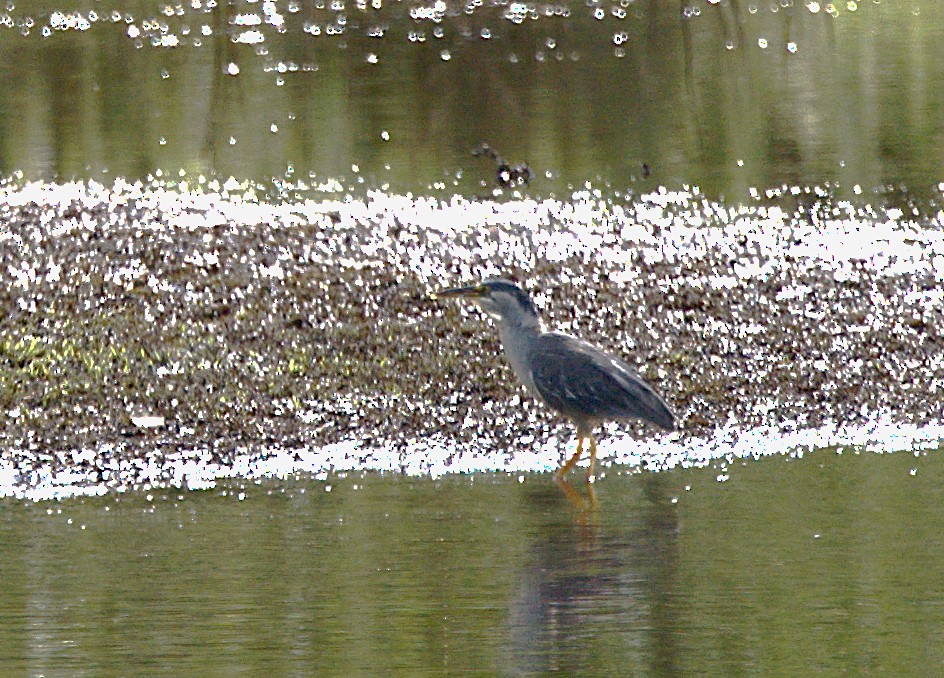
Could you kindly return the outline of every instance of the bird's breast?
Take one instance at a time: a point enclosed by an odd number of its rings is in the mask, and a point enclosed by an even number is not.
[[[504,326],[500,326],[500,335],[504,351],[507,359],[518,380],[528,389],[531,394],[540,397],[540,395],[535,386],[531,370],[530,351],[540,332],[523,331],[519,328],[511,328]]]

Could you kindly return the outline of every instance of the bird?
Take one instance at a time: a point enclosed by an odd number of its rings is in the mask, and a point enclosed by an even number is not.
[[[561,482],[582,456],[584,441],[588,439],[590,456],[587,481],[592,482],[598,445],[593,430],[603,422],[639,419],[668,431],[675,430],[676,418],[666,402],[623,360],[583,340],[562,332],[546,330],[528,293],[514,282],[499,278],[489,278],[476,285],[444,289],[430,295],[430,299],[469,298],[496,321],[503,349],[515,375],[531,394],[550,408],[566,416],[576,427],[577,451],[555,471],[555,478]]]
[[[473,156],[482,156],[490,158],[496,162],[496,183],[503,188],[512,188],[530,184],[533,172],[527,163],[512,165],[505,160],[498,152],[486,143],[482,144],[471,152]]]

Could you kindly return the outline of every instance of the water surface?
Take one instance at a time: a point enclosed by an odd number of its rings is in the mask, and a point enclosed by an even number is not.
[[[438,480],[369,475],[230,486],[210,492],[156,492],[33,504],[5,501],[0,536],[5,592],[0,608],[0,654],[7,671],[31,675],[171,674],[232,675],[350,675],[360,673],[537,675],[552,671],[601,675],[934,675],[944,662],[937,639],[944,630],[941,492],[944,469],[940,455],[874,455],[820,451],[795,459],[783,457],[733,465],[722,483],[715,468],[635,475],[612,472],[597,485],[598,510],[572,503],[546,475],[455,475]]]
[[[941,439],[944,140],[944,8],[937,2],[794,2],[385,3],[305,2],[73,3],[10,0],[0,13],[0,231],[0,646],[0,662],[7,672],[30,675],[544,675],[935,675],[942,674]],[[680,412],[681,432],[660,438],[643,429],[608,430],[595,509],[582,483],[565,492],[549,479],[573,432],[513,386],[489,327],[470,311],[422,302],[430,289],[500,272],[526,280],[548,321],[625,354]],[[496,191],[495,165],[469,152],[484,141],[535,172],[531,184]]]
[[[904,190],[921,195],[939,182],[944,161],[944,67],[938,48],[944,38],[944,8],[933,0],[907,2],[718,1],[509,3],[505,2],[299,2],[79,3],[65,7],[49,0],[10,1],[0,19],[0,76],[6,84],[0,108],[0,174],[23,172],[28,178],[179,179],[182,171],[191,184],[201,175],[254,180],[276,195],[319,188],[469,195],[493,187],[493,167],[469,152],[487,140],[512,163],[529,162],[536,174],[530,192],[560,194],[587,181],[607,182],[620,189],[698,185],[708,194],[743,199],[750,187],[831,184],[842,196]]]

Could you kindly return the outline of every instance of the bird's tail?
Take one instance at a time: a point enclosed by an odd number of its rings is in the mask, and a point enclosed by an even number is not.
[[[676,429],[676,421],[674,413],[670,410],[667,404],[660,398],[656,395],[656,401],[650,409],[650,416],[649,421],[669,432]]]

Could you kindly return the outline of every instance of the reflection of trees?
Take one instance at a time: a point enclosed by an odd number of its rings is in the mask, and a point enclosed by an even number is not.
[[[236,112],[247,104],[245,89],[246,78],[240,79],[227,74],[227,66],[232,63],[239,66],[242,61],[240,51],[228,37],[228,29],[232,19],[238,12],[236,5],[228,2],[214,8],[212,15],[213,32],[216,37],[212,42],[212,50],[213,58],[208,77],[210,84],[212,107],[207,111],[203,144],[204,157],[208,158],[211,167],[219,167],[225,165],[223,154],[229,150],[228,133],[236,133],[236,125],[226,124],[227,113]],[[238,112],[232,116],[239,121]],[[200,124],[199,120],[194,120],[191,124]]]
[[[505,18],[506,6],[447,13],[440,23],[411,20],[398,2],[377,10],[346,6],[343,35],[310,34],[303,27],[335,23],[342,12],[302,5],[298,13],[284,13],[284,33],[262,23],[262,46],[233,44],[233,16],[260,8],[242,3],[161,19],[185,44],[174,49],[152,47],[153,31],[132,40],[124,22],[99,21],[87,31],[58,32],[43,40],[13,35],[0,46],[6,92],[0,105],[0,169],[79,177],[102,168],[132,178],[178,167],[263,180],[294,166],[299,177],[311,170],[323,177],[350,173],[350,166],[414,186],[433,182],[458,169],[480,170],[467,152],[483,140],[499,147],[512,162],[530,162],[540,177],[547,168],[576,183],[601,176],[623,185],[647,162],[657,183],[697,183],[708,191],[840,179],[843,184],[924,186],[933,182],[942,163],[941,122],[932,113],[944,106],[944,65],[936,56],[941,13],[862,3],[857,12],[811,12],[805,3],[758,3],[668,3],[632,2],[619,17],[620,4],[569,7],[570,16],[545,16],[516,25]],[[138,27],[151,20],[149,7],[124,9]],[[279,62],[295,67],[277,84]],[[223,72],[230,61],[241,67],[236,78]],[[383,38],[366,37],[377,25],[387,28]],[[410,32],[424,36],[422,41],[406,39]]]
[[[644,516],[643,529],[640,535],[640,549],[649,565],[646,569],[646,588],[649,604],[651,663],[651,676],[677,676],[682,674],[681,653],[679,645],[679,607],[680,588],[678,580],[678,569],[680,556],[678,543],[679,521],[677,506],[671,502],[671,479],[667,473],[645,473],[639,478],[648,502]]]

